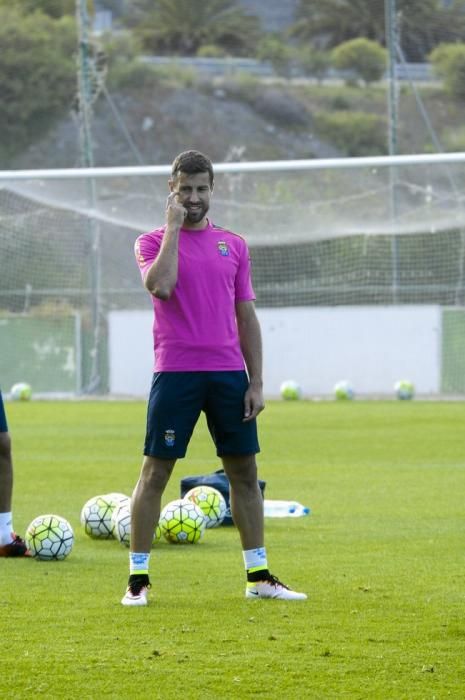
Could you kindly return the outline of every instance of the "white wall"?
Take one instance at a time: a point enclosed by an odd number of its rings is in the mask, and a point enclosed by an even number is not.
[[[278,395],[280,383],[286,379],[294,379],[300,383],[306,396],[332,394],[334,384],[341,380],[349,380],[358,394],[392,394],[394,383],[400,379],[410,379],[415,385],[417,393],[435,393],[439,391],[440,383],[441,312],[439,307],[411,306],[344,307],[267,309],[259,310],[265,350],[264,380],[267,395]]]
[[[154,366],[152,329],[153,311],[111,311],[108,315],[109,341],[109,389],[111,394],[137,396],[148,396]]]
[[[441,362],[441,309],[435,306],[372,306],[368,307],[299,307],[257,310],[262,329],[264,345],[264,373],[265,395],[278,396],[281,382],[287,379],[299,381],[306,396],[332,395],[334,383],[343,379],[351,381],[357,394],[392,394],[394,383],[400,379],[408,379],[414,382],[418,394],[439,393]],[[148,396],[153,366],[152,333],[152,312],[113,311],[109,315],[110,393],[124,395]]]

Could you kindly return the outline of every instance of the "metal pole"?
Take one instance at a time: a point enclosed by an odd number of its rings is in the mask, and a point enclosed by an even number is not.
[[[396,0],[385,0],[385,20],[386,46],[388,53],[388,148],[390,157],[397,154],[398,108],[398,92],[396,62],[397,28]],[[394,230],[391,240],[392,284],[392,297],[393,303],[398,303],[399,268],[398,237]],[[389,166],[390,216],[391,224],[394,229],[397,218],[397,172],[395,166]]]
[[[91,246],[90,266],[89,270],[90,278],[90,298],[92,333],[92,349],[85,355],[90,357],[90,369],[83,389],[84,393],[97,393],[101,388],[100,366],[101,326],[101,269],[100,226],[98,221],[93,214],[96,208],[97,199],[96,182],[94,178],[87,178],[87,189],[88,205],[90,212],[88,219],[88,229]],[[92,111],[92,79],[93,69],[90,51],[89,32],[90,23],[87,8],[87,0],[76,0],[76,16],[78,31],[78,108],[79,130],[82,167],[87,168],[94,167],[93,147],[91,127]]]

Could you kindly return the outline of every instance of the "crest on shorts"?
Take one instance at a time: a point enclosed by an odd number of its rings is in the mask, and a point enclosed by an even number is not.
[[[218,250],[222,256],[229,256],[229,249],[227,243],[224,241],[218,241],[217,244]]]
[[[175,433],[174,429],[167,429],[166,431],[165,429],[164,440],[167,447],[173,447],[175,443]]]

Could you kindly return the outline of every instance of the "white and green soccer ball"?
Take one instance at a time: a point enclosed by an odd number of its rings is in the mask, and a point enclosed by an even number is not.
[[[184,499],[190,500],[200,507],[204,515],[206,523],[205,528],[214,528],[219,526],[223,521],[227,511],[227,505],[224,497],[219,490],[207,485],[200,485],[191,489],[184,495]]]
[[[346,380],[343,380],[335,384],[334,389],[334,395],[337,400],[352,400],[355,395],[354,390],[350,382]]]
[[[69,555],[73,547],[74,541],[74,532],[68,520],[61,516],[53,514],[44,514],[36,517],[29,525],[26,531],[25,538],[25,542],[33,557],[42,560],[63,560]]]
[[[108,498],[114,508],[122,503],[129,504],[130,502],[130,497],[123,493],[117,492],[112,492],[105,494],[104,498]]]
[[[111,519],[114,537],[122,544],[127,547],[130,547],[131,528],[130,498],[127,502],[123,500],[114,508]],[[161,528],[157,525],[155,529],[152,544],[153,546],[161,537]]]
[[[162,533],[168,542],[182,544],[193,544],[197,542],[202,538],[206,525],[206,519],[202,510],[197,504],[190,500],[184,499],[176,499],[167,504],[161,512],[159,524]]]
[[[131,527],[131,517],[129,503],[122,502],[114,508],[111,518],[112,529],[114,537],[122,544],[129,547],[130,543]]]
[[[104,496],[110,503],[112,508],[111,519],[111,527],[113,536],[116,537],[114,530],[114,514],[116,510],[120,507],[124,507],[130,510],[130,504],[131,498],[127,495],[123,493],[117,492],[110,492]]]
[[[396,395],[399,400],[409,400],[413,398],[415,393],[415,389],[414,385],[411,381],[407,380],[400,380],[394,384],[394,390]]]
[[[281,397],[285,400],[299,400],[302,396],[302,390],[300,386],[297,381],[291,380],[287,380],[282,383],[280,387],[280,391]]]
[[[114,508],[111,518],[112,529],[114,537],[122,544],[128,547],[130,546],[131,522],[130,505],[131,504],[123,502]]]
[[[28,383],[20,382],[16,383],[11,387],[10,394],[11,399],[15,401],[29,401],[32,397],[32,391],[31,387]]]
[[[86,534],[91,537],[97,539],[109,539],[113,537],[113,528],[111,518],[115,505],[109,497],[105,495],[100,495],[91,498],[87,501],[82,508],[80,516],[80,521]]]

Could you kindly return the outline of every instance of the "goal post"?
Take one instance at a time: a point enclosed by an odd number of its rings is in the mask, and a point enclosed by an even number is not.
[[[465,152],[401,156],[223,163],[214,164],[215,180],[211,217],[217,224],[244,235],[250,247],[258,312],[270,313],[276,328],[294,315],[293,310],[375,310],[429,307],[439,310],[436,349],[438,378],[423,387],[424,393],[465,394],[465,323]],[[149,311],[151,305],[141,285],[132,250],[136,236],[163,223],[170,165],[111,168],[0,171],[0,380],[5,393],[14,381],[28,381],[42,394],[61,392],[47,380],[39,362],[41,343],[35,342],[38,319],[43,319],[43,328],[62,318],[64,328],[75,328],[79,317],[79,333],[57,333],[50,339],[49,363],[52,370],[54,357],[67,358],[68,368],[57,373],[75,372],[62,386],[62,393],[108,393],[111,389],[109,361],[109,325],[112,313]],[[10,342],[31,348],[30,376],[16,368]],[[302,356],[312,339],[312,321],[308,319],[308,336],[296,337]],[[383,394],[383,385],[367,379],[363,394]],[[309,379],[308,394],[331,393],[332,387],[313,386]],[[22,317],[14,335],[8,334],[6,321]],[[89,182],[96,196],[89,200]],[[290,370],[283,367],[283,380]]]

